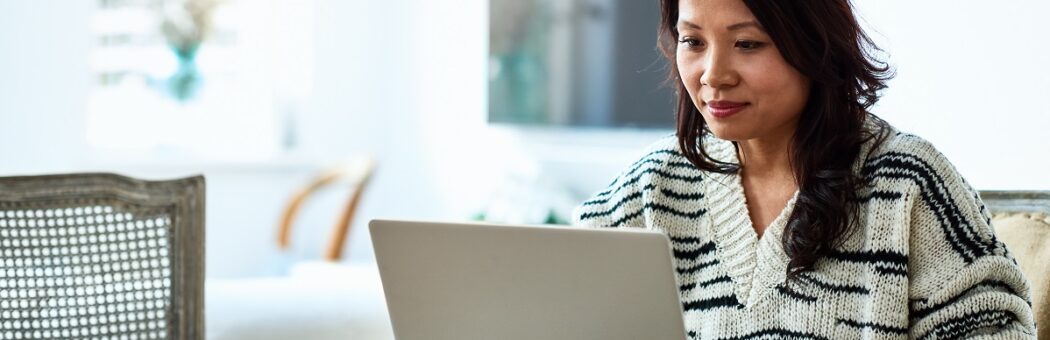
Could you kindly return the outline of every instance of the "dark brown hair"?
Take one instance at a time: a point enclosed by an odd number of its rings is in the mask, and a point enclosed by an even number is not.
[[[836,247],[856,223],[858,210],[857,191],[865,184],[852,170],[852,165],[859,155],[862,144],[876,137],[875,145],[880,143],[887,124],[867,111],[879,98],[878,92],[886,87],[885,82],[894,75],[888,65],[878,60],[874,54],[880,51],[863,31],[858,23],[848,0],[742,0],[768,34],[785,60],[811,81],[811,90],[790,145],[790,159],[799,192],[781,241],[790,261],[787,272],[789,282],[802,272],[812,270],[815,262]],[[712,159],[703,148],[703,139],[710,133],[703,118],[691,99],[679,74],[676,61],[678,9],[679,0],[661,0],[661,21],[657,45],[670,63],[669,83],[676,87],[677,103],[677,135],[682,152],[688,160],[701,170],[723,173],[737,173],[741,166]],[[863,127],[870,118],[879,127],[874,133]]]

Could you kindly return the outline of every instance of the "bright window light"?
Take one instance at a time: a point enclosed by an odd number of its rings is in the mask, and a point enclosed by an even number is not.
[[[314,6],[312,0],[98,0],[91,26],[96,43],[91,55],[90,64],[96,80],[88,104],[88,141],[95,150],[160,158],[243,160],[264,160],[273,158],[294,144],[292,126],[296,112],[312,91]]]

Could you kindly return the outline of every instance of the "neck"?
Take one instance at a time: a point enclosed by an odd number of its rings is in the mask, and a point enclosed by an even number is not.
[[[782,135],[751,139],[738,142],[740,163],[743,176],[755,179],[786,180],[790,179],[790,183],[794,183],[793,170],[790,159],[790,148],[793,135],[788,133]]]

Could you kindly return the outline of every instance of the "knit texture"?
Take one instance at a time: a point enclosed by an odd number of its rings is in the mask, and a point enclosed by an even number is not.
[[[859,226],[830,255],[817,261],[814,270],[803,273],[798,284],[784,285],[789,260],[780,240],[798,194],[792,199],[759,239],[751,223],[739,175],[699,171],[682,155],[674,135],[660,140],[604,190],[574,210],[574,224],[589,227],[632,227],[658,230],[670,236],[687,334],[692,339],[953,339],[958,338],[1035,339],[1035,331],[1030,300],[1030,287],[1005,245],[997,240],[990,225],[990,216],[979,196],[939,151],[924,139],[889,128],[885,142],[873,151],[871,142],[863,146],[853,170],[874,185],[860,190]],[[733,143],[712,137],[705,140],[704,147],[714,159],[738,163]]]

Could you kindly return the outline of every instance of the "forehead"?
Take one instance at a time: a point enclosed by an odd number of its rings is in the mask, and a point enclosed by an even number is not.
[[[755,21],[754,16],[742,0],[679,0],[679,22],[687,21],[702,26],[725,26],[722,24],[733,23],[748,20]]]

